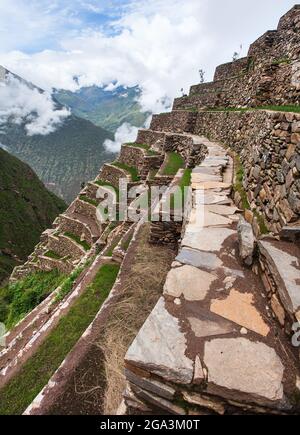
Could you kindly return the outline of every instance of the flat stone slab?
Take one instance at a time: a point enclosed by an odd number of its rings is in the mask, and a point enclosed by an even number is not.
[[[189,317],[188,320],[190,324],[192,330],[197,338],[216,336],[221,335],[225,335],[236,331],[232,324],[221,319],[217,321],[210,320],[206,319],[203,320],[195,317]]]
[[[188,301],[199,301],[204,300],[209,290],[211,285],[216,279],[216,277],[210,273],[200,270],[199,269],[189,265],[186,265],[181,267],[177,267],[173,269],[168,273],[166,281],[164,288],[164,294],[177,298],[179,298],[183,295],[184,298]]]
[[[222,266],[222,262],[215,254],[196,250],[187,248],[180,249],[181,250],[176,258],[176,261],[196,267],[210,270],[214,270]]]
[[[193,361],[185,356],[186,346],[186,340],[185,336],[180,329],[178,319],[169,314],[165,307],[165,303],[164,298],[160,298],[157,304],[149,316],[130,347],[125,357],[126,362],[134,364],[169,381],[184,384],[188,384],[192,383],[194,367]]]
[[[198,183],[205,182],[209,181],[222,182],[222,178],[220,175],[206,174],[197,174],[193,173],[191,177],[192,184],[193,183]]]
[[[247,400],[260,403],[264,401],[280,401],[283,397],[283,387],[282,382],[283,378],[284,368],[280,359],[274,349],[261,342],[253,342],[244,338],[220,338],[205,343],[204,358],[204,362],[208,370],[208,390],[217,391],[222,395],[220,387],[242,393],[247,393]]]
[[[195,208],[191,214],[189,223],[186,229],[186,233],[191,232],[195,232],[199,230],[204,227],[228,226],[233,223],[233,219],[224,216],[209,212],[201,210],[197,215]]]
[[[232,289],[229,296],[225,299],[221,300],[213,300],[210,308],[212,312],[219,315],[263,336],[267,336],[270,330],[269,326],[264,321],[261,315],[254,305],[254,296],[250,293],[241,293],[234,289]]]
[[[263,254],[267,260],[277,285],[281,300],[286,310],[292,314],[296,313],[300,308],[300,256],[295,256],[288,252],[285,246],[290,246],[294,249],[298,249],[291,244],[283,242],[278,242],[278,244],[274,241],[271,242],[267,241],[260,241],[258,243],[261,254]]]
[[[194,182],[192,180],[192,188],[202,190],[219,189],[223,190],[228,189],[231,187],[231,184],[217,181],[212,181]]]
[[[207,193],[203,195],[199,195],[199,196],[196,201],[197,204],[212,205],[216,204],[219,205],[229,205],[231,204],[231,200],[225,195],[224,194],[220,195],[220,194]]]
[[[219,252],[221,250],[224,243],[227,238],[237,233],[235,231],[228,228],[218,227],[209,227],[195,233],[186,233],[182,242],[182,246],[186,246],[187,247],[204,251],[214,252],[215,251]]]
[[[211,212],[225,216],[229,216],[233,215],[239,210],[237,207],[233,206],[214,205],[207,205],[206,210]]]
[[[220,171],[218,168],[212,167],[196,167],[192,170],[192,174],[201,174],[216,175],[220,175]]]

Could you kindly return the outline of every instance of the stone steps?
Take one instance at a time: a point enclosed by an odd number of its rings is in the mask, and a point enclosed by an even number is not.
[[[289,341],[274,319],[267,301],[264,286],[258,275],[258,268],[255,264],[252,269],[244,265],[239,255],[239,240],[237,227],[238,211],[230,197],[233,163],[222,147],[202,138],[208,149],[208,155],[201,165],[195,168],[192,175],[194,205],[186,225],[178,255],[167,278],[162,296],[127,352],[125,359],[127,383],[131,395],[125,394],[127,409],[142,413],[145,408],[153,412],[157,408],[172,414],[188,414],[287,413],[298,412],[293,398],[299,393],[299,360]],[[204,204],[203,209],[198,210],[197,204]]]

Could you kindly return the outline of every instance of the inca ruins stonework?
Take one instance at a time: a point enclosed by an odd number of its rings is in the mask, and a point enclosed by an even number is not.
[[[107,298],[86,330],[32,400],[22,411],[28,415],[83,412],[105,413],[103,403],[109,391],[109,374],[94,362],[101,363],[107,349],[102,342],[112,320],[123,316],[115,308],[134,299],[131,289],[144,290],[150,277],[159,276],[158,292],[141,315],[142,319],[121,354],[118,383],[123,391],[114,413],[125,415],[166,413],[171,415],[280,414],[300,414],[300,348],[295,337],[300,320],[300,119],[299,107],[300,85],[300,4],[281,18],[277,30],[269,31],[252,44],[247,57],[218,67],[213,82],[193,85],[188,96],[176,99],[172,112],[154,115],[149,129],[140,130],[135,143],[123,144],[117,161],[103,166],[95,180],[88,183],[65,213],[57,218],[52,228],[44,232],[40,242],[26,263],[14,269],[10,282],[16,282],[35,270],[58,270],[68,275],[80,270],[68,293],[61,295],[59,287],[7,333],[6,344],[0,354],[0,385],[4,399],[8,387],[84,293],[103,265],[118,265],[119,272]],[[186,214],[180,221],[134,222],[101,222],[97,219],[98,191],[117,186],[122,178],[143,191],[150,186],[190,186],[192,195]],[[91,386],[96,391],[91,408],[83,408],[77,374],[88,369],[99,377]],[[148,263],[141,266],[141,242],[156,256],[155,270],[147,271]],[[168,168],[173,154],[181,164],[173,174]],[[200,226],[194,218],[199,204],[203,211],[203,221]],[[122,330],[132,326],[123,319]],[[147,298],[148,287],[138,303]],[[126,317],[135,309],[127,307]],[[128,200],[129,208],[135,200]],[[162,196],[158,206],[166,199]]]

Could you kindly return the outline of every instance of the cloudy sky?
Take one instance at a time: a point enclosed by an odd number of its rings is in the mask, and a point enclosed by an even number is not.
[[[126,86],[139,85],[143,91],[141,102],[145,110],[162,111],[164,101],[179,96],[181,87],[187,92],[190,85],[198,82],[199,76],[198,72],[200,68],[205,70],[207,80],[211,79],[216,65],[231,60],[233,53],[243,46],[241,56],[246,54],[250,43],[267,30],[276,28],[279,18],[295,4],[294,0],[139,0],[0,0],[0,64],[50,92],[53,87],[74,90],[81,86],[98,85],[108,85],[114,81]]]

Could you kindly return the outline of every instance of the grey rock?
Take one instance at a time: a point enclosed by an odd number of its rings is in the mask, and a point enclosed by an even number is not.
[[[207,252],[200,251],[193,249],[186,248],[182,248],[177,257],[176,256],[176,261],[181,263],[186,264],[199,268],[210,270],[214,270],[222,266],[222,262],[215,254]]]
[[[272,240],[272,242],[261,240],[258,244],[260,252],[266,259],[277,286],[281,301],[283,304],[286,311],[293,315],[293,314],[299,310],[300,306],[300,256],[296,254],[296,256],[290,254],[287,249],[284,249],[284,242],[282,242],[276,248],[276,242]],[[294,247],[295,251],[298,248]]]
[[[247,394],[247,400],[250,402],[265,403],[278,401],[283,398],[283,387],[282,383],[284,368],[280,359],[274,349],[261,342],[253,342],[244,338],[226,338],[222,339],[216,339],[209,342],[205,343],[204,362],[208,370],[208,392],[210,383],[213,391],[218,390],[221,396],[222,392],[226,395],[225,389]]]
[[[253,255],[255,247],[255,238],[253,232],[252,227],[241,215],[240,218],[237,229],[238,233],[239,245],[239,250],[240,256],[245,264],[248,266],[251,266],[253,262]]]
[[[206,228],[197,232],[193,233],[186,234],[182,242],[182,246],[187,246],[187,247],[204,251],[214,251],[219,252],[223,246],[226,239],[235,234],[235,231],[228,228],[210,227],[212,228]]]
[[[166,311],[164,298],[160,298],[157,304],[149,316],[130,347],[125,357],[126,361],[173,382],[183,384],[190,384],[193,378],[194,366],[193,361],[185,356],[186,347],[186,340],[185,336],[180,329],[178,320]]]
[[[168,385],[150,378],[146,378],[138,376],[129,370],[125,368],[125,376],[128,381],[133,384],[152,393],[156,394],[166,399],[171,400],[174,398],[176,392],[174,388],[173,388]]]

